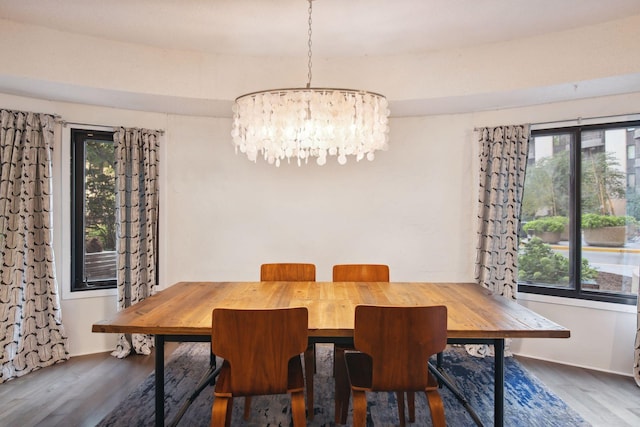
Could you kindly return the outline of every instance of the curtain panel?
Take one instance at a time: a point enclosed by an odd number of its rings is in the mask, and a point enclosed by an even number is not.
[[[475,274],[477,282],[495,293],[515,300],[517,289],[517,261],[519,220],[523,193],[528,151],[529,133],[529,125],[487,128],[479,129],[480,157],[480,183],[478,205],[478,236],[476,254]]]
[[[519,222],[527,160],[529,137],[529,125],[486,127],[478,130],[480,149],[480,165],[478,209],[478,230],[475,269],[475,278],[480,285],[508,299],[516,299],[517,291],[517,263]],[[486,345],[465,345],[469,354],[481,357],[493,354],[493,347]],[[509,356],[508,343],[504,353]]]
[[[157,284],[158,241],[159,175],[159,131],[133,128],[129,129],[121,128],[114,132],[116,183],[116,248],[118,256],[117,290],[119,311],[145,299],[155,293]],[[122,334],[118,338],[117,347],[112,354],[119,358],[126,357],[133,350],[140,354],[150,354],[153,343],[152,336],[144,334],[134,334],[130,336]]]
[[[61,312],[52,245],[52,209],[51,151],[53,146],[55,121],[53,115],[4,110],[0,110],[0,250],[2,260],[0,267],[0,360],[1,374],[0,383],[65,360],[69,358],[67,339],[61,320]]]

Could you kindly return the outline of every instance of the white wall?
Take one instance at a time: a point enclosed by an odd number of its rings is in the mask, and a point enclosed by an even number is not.
[[[633,359],[633,346],[636,330],[636,320],[637,314],[635,306],[583,301],[534,295],[521,295],[519,303],[571,330],[571,339],[521,339],[513,340],[511,349],[515,353],[530,357],[627,375],[632,375]]]
[[[339,166],[333,157],[324,168],[313,164],[300,167],[293,164],[276,168],[261,161],[254,165],[242,155],[235,155],[229,138],[230,120],[174,116],[170,118],[166,158],[170,159],[166,171],[167,206],[164,216],[168,239],[165,270],[167,283],[188,279],[258,280],[260,263],[277,261],[316,262],[319,280],[331,280],[331,265],[342,262],[374,262],[390,264],[393,280],[471,280],[472,246],[470,236],[474,223],[471,212],[475,194],[471,191],[473,179],[469,146],[470,128],[466,116],[392,119],[392,150],[378,154],[374,162],[352,160],[345,166]]]
[[[342,167],[331,161],[325,167],[285,165],[278,169],[261,162],[254,164],[241,155],[235,155],[229,136],[230,120],[225,119],[164,115],[43,101],[0,94],[1,108],[60,113],[64,120],[166,129],[161,156],[161,283],[163,287],[181,280],[257,280],[259,263],[285,260],[317,263],[319,280],[330,280],[330,265],[340,262],[381,262],[390,264],[392,281],[473,281],[477,187],[477,149],[472,134],[475,126],[532,122],[592,115],[620,114],[629,111],[629,105],[640,105],[640,94],[603,98],[534,107],[473,114],[392,119],[390,151],[380,153],[374,162],[352,162]],[[516,353],[630,375],[635,326],[633,308],[609,304],[569,305],[563,299],[522,302],[543,315],[571,329],[572,338],[565,340],[514,340],[512,348]],[[115,313],[115,297],[66,298],[62,300],[63,321],[69,337],[72,355],[106,351],[114,346],[114,336],[90,333],[91,324]],[[55,247],[60,287],[69,287],[69,260],[68,224],[61,214],[55,214]],[[63,152],[56,147],[54,195],[58,212],[64,211],[62,197],[65,178],[60,174],[65,161],[56,155]]]

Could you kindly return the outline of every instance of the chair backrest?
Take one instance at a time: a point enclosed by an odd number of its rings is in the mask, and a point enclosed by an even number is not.
[[[260,281],[316,281],[316,268],[314,264],[298,263],[273,263],[271,264],[262,264],[260,272]]]
[[[388,282],[389,280],[389,269],[388,265],[374,264],[342,264],[333,266],[333,282],[340,282],[355,281]]]
[[[447,306],[427,306],[395,307],[360,305],[355,308],[354,344],[356,349],[370,355],[373,366],[372,390],[400,391],[424,390],[428,383],[428,360],[430,356],[444,350],[447,343]]]
[[[234,395],[282,394],[287,392],[289,360],[304,352],[308,344],[308,312],[306,307],[287,308],[254,310],[246,309],[214,309],[212,316],[212,352],[229,362],[231,373],[230,377],[231,391]]]

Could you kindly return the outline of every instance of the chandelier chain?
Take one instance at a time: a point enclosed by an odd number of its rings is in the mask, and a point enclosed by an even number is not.
[[[312,74],[312,1],[314,0],[309,0],[309,4],[308,13],[309,14],[308,21],[308,75],[307,88],[310,88],[311,84]]]

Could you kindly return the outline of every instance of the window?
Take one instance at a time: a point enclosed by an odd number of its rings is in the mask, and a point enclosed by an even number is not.
[[[113,133],[71,129],[71,192],[72,196],[71,217],[71,264],[72,278],[71,291],[79,291],[110,288],[116,287],[117,261],[115,246],[116,239],[115,224],[115,182]]]
[[[519,262],[519,290],[525,292],[629,304],[635,304],[637,299],[640,263],[640,195],[635,184],[636,168],[636,144],[640,143],[639,121],[611,124],[583,126],[532,131],[522,205]]]

